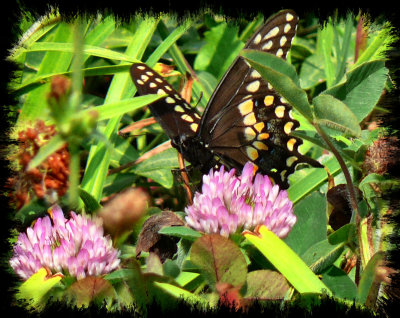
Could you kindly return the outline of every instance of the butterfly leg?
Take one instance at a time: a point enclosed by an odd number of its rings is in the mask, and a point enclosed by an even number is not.
[[[179,152],[178,151],[178,156],[179,166],[182,178],[184,182],[184,187],[186,191],[189,205],[192,205],[193,203],[193,195],[189,186],[189,180],[188,175],[186,171],[183,157],[181,153]]]

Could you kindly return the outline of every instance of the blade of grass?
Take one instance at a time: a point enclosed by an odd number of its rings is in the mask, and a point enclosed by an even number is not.
[[[194,97],[200,100],[199,105],[205,107],[208,101],[211,96],[212,92],[200,82],[198,78],[186,60],[183,54],[177,45],[173,44],[168,51],[172,57],[177,66],[179,71],[183,74],[188,73],[192,76],[194,80],[193,87],[193,93]],[[164,23],[161,20],[158,26],[159,34],[165,39],[168,35],[168,30]],[[200,99],[201,95],[203,97]]]
[[[163,97],[155,94],[148,95],[135,97],[97,106],[94,108],[88,108],[83,112],[89,112],[93,110],[98,111],[98,121],[104,120],[106,119],[110,119],[117,116],[121,116],[126,113],[136,110],[154,102]]]
[[[40,86],[31,91],[27,96],[21,110],[17,123],[17,127],[21,125],[26,121],[33,120],[44,115],[47,106],[45,102],[47,93],[51,84],[47,83]],[[72,58],[72,52],[57,51],[55,52],[46,52],[38,70],[37,75],[41,75],[51,73],[64,72],[68,70],[70,66]],[[72,26],[65,23],[60,23],[57,27],[53,39],[54,42],[61,42],[56,44],[62,45],[66,43],[72,47],[73,33],[71,29]],[[32,45],[38,44],[36,43]]]
[[[387,23],[374,39],[370,45],[368,46],[357,60],[357,62],[353,65],[352,65],[350,69],[356,68],[358,66],[367,61],[372,61],[370,60],[385,58],[384,53],[389,47],[391,43],[398,39],[398,36],[393,35],[391,27]]]
[[[277,236],[264,225],[257,227],[254,233],[247,231],[243,232],[243,234],[274,266],[290,283],[299,293],[323,293],[332,294],[326,286],[311,270],[298,255]]]
[[[90,56],[94,56],[113,60],[129,62],[135,62],[135,59],[126,54],[121,53],[108,49],[97,46],[85,44],[83,47],[83,54]],[[38,42],[33,44],[30,48],[25,50],[27,52],[39,52],[43,51],[50,52],[59,52],[72,53],[74,50],[72,43],[66,43],[44,42]]]
[[[321,40],[321,45],[325,63],[324,62],[325,66],[324,68],[326,77],[327,84],[327,88],[331,86],[333,82],[335,74],[334,70],[334,66],[332,60],[332,52],[334,36],[332,22],[330,21],[326,25],[324,29],[320,32]]]
[[[304,177],[304,178],[293,184],[292,183],[288,190],[288,194],[290,199],[294,204],[313,191],[317,187],[318,187],[322,184],[327,180],[328,176],[325,170],[316,168]],[[331,158],[322,164],[327,167],[331,175],[334,176],[341,172],[340,166],[337,161],[334,157]]]
[[[348,14],[345,25],[344,35],[343,38],[342,45],[340,50],[340,54],[337,55],[341,57],[338,64],[336,70],[335,80],[333,81],[332,85],[334,85],[340,82],[345,73],[346,67],[346,62],[349,48],[350,44],[353,26],[353,16],[350,14]],[[337,29],[335,27],[335,33],[337,33]]]
[[[12,87],[12,92],[16,94],[21,95],[27,93],[33,89],[37,86],[49,81],[53,77],[59,75],[69,76],[72,75],[72,71],[67,71],[63,72],[49,73],[42,75],[37,75],[30,79],[25,81],[19,85]],[[119,73],[128,71],[132,64],[130,63],[122,63],[118,65],[110,65],[95,67],[91,67],[82,69],[83,76],[95,76],[114,75],[115,73]]]
[[[194,21],[188,20],[186,20],[166,37],[163,41],[150,56],[147,60],[146,63],[148,66],[153,67],[157,62],[164,54],[165,52],[169,50],[171,46],[173,46],[176,42],[191,26],[193,22]]]
[[[104,142],[99,142],[91,147],[81,187],[84,190],[92,195],[96,200],[100,200],[103,188],[106,178],[110,161],[111,153]],[[145,50],[149,43],[157,26],[158,20],[151,18],[147,18],[139,21],[134,35],[125,52],[132,60],[140,60],[143,55]],[[111,83],[105,100],[105,104],[117,101],[132,96],[130,92],[134,90],[129,73],[115,74]],[[117,116],[109,120],[106,126],[102,131],[106,137],[113,144],[117,135],[117,131],[121,116]]]

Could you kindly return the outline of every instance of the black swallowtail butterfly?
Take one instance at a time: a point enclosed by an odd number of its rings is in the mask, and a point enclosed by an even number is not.
[[[302,139],[289,135],[300,124],[291,117],[291,107],[243,58],[239,56],[226,73],[212,95],[202,117],[163,79],[154,71],[142,63],[133,63],[130,73],[140,95],[150,94],[169,95],[149,105],[151,112],[170,138],[173,146],[195,167],[199,167],[203,173],[208,173],[209,169],[221,164],[239,169],[249,160],[257,165],[261,173],[268,175],[284,189],[288,188],[288,177],[299,163],[307,163],[316,167],[321,167],[320,163],[299,153],[298,148],[302,143]],[[297,15],[292,10],[284,10],[269,19],[248,41],[245,48],[264,51],[285,59],[296,32],[298,19]]]

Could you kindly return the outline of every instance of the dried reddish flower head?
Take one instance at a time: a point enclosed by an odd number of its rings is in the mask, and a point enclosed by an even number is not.
[[[30,162],[37,154],[40,148],[48,142],[56,134],[55,125],[46,126],[43,121],[39,120],[32,126],[18,133],[18,147],[9,157],[10,162],[14,164],[15,175],[9,179],[9,187],[14,191],[10,194],[12,201],[16,203],[16,208],[19,209],[30,201],[33,197],[44,198],[54,197],[55,193],[58,197],[64,196],[68,188],[69,165],[70,159],[69,153],[66,145],[50,156],[37,167],[29,171],[26,170]]]
[[[399,141],[394,137],[382,137],[375,141],[368,149],[365,156],[365,160],[363,164],[363,169],[366,174],[375,173],[383,175],[394,168],[398,160],[399,152],[400,154]]]

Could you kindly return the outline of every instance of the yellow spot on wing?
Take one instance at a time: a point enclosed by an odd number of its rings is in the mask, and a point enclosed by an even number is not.
[[[275,27],[268,32],[264,37],[263,39],[266,40],[277,35],[279,32],[279,27],[277,26]]]
[[[239,110],[242,115],[245,115],[253,111],[253,106],[254,104],[252,100],[248,100],[239,104],[238,107]]]
[[[256,120],[254,112],[252,112],[250,113],[244,117],[243,122],[246,126],[251,126],[255,124],[256,122]]]
[[[194,121],[192,117],[191,116],[187,114],[183,114],[181,117],[182,119],[188,122],[192,122]]]
[[[290,150],[288,151],[293,151],[295,143],[296,143],[296,139],[292,138],[290,139],[289,139],[287,143],[287,148]]]
[[[262,122],[260,122],[256,124],[253,126],[258,132],[261,132],[265,126],[266,125]]]
[[[258,151],[254,148],[249,146],[247,147],[246,148],[246,153],[249,158],[254,161],[255,160],[258,158]]]
[[[182,112],[183,114],[184,110],[180,105],[176,105],[174,108],[175,111],[178,112]]]
[[[285,110],[285,107],[283,106],[277,106],[275,109],[275,113],[278,118],[283,118]]]
[[[246,140],[250,141],[254,139],[256,135],[256,132],[250,127],[246,127],[244,132],[244,136]]]
[[[284,130],[286,134],[290,134],[291,131],[293,126],[293,122],[287,122],[284,127]]]
[[[273,43],[271,40],[269,41],[265,44],[262,46],[262,50],[267,50],[271,49],[271,48],[273,44]]]
[[[259,88],[260,84],[261,83],[257,80],[252,82],[246,86],[247,91],[248,91],[252,93],[256,92]]]
[[[286,164],[289,168],[298,158],[296,156],[292,156],[288,158],[287,157]]]
[[[265,143],[259,141],[255,141],[254,143],[253,141],[253,144],[257,149],[262,150],[268,150],[268,146],[264,144]]]
[[[192,130],[192,131],[196,132],[198,128],[199,125],[196,123],[192,123],[190,126],[190,127]]]
[[[255,70],[253,70],[251,74],[251,77],[254,78],[260,78],[261,76],[259,72]]]
[[[270,106],[272,105],[274,100],[274,96],[272,95],[268,95],[264,98],[264,102],[265,106]]]
[[[255,44],[259,44],[261,40],[261,35],[260,34],[256,34],[258,35],[254,38],[253,43]]]
[[[268,139],[270,135],[268,134],[270,133],[262,133],[258,135],[257,138],[259,140],[264,140]]]

